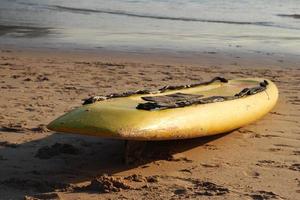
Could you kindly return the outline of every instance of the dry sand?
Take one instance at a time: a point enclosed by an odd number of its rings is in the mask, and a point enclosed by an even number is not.
[[[216,55],[210,55],[212,59],[181,63],[172,58],[170,65],[163,59],[122,59],[105,55],[70,53],[31,52],[3,50],[0,53],[0,86],[1,90],[0,105],[0,199],[64,199],[270,199],[300,199],[300,68],[284,60],[267,62],[249,59],[241,61],[236,57],[227,63]],[[242,77],[265,77],[274,81],[279,86],[280,98],[275,109],[259,121],[225,135],[187,140],[167,142],[154,142],[147,144],[141,159],[126,166],[122,160],[124,152],[124,141],[50,132],[44,127],[47,123],[67,111],[81,105],[81,99],[94,95],[144,88],[154,89],[169,84],[184,84],[211,79],[216,76],[222,76],[227,78]]]

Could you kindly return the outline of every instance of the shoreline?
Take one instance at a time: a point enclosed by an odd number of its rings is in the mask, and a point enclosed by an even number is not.
[[[0,197],[7,199],[35,198],[54,199],[137,199],[141,198],[150,199],[192,198],[213,199],[297,199],[299,195],[300,175],[299,138],[300,104],[300,68],[298,59],[291,60],[287,57],[278,57],[274,55],[249,56],[226,53],[214,53],[191,55],[145,54],[122,52],[73,52],[19,49],[7,48],[0,48],[0,83],[2,94],[0,98],[0,164]],[[279,89],[279,100],[274,109],[264,117],[256,122],[224,135],[180,141],[154,142],[148,145],[149,154],[143,155],[141,161],[130,165],[125,165],[122,161],[125,142],[100,138],[51,132],[44,128],[50,121],[73,108],[80,106],[82,99],[91,96],[144,88],[153,89],[167,85],[186,84],[210,79],[216,76],[222,76],[227,78],[242,77],[265,77],[275,82]]]
[[[150,49],[144,50],[140,50],[128,49],[124,50],[102,49],[77,49],[39,48],[34,48],[14,47],[3,45],[5,46],[0,47],[0,51],[10,51],[16,53],[20,56],[39,56],[44,57],[44,56],[73,59],[79,58],[80,59],[85,59],[96,60],[100,58],[105,61],[120,62],[131,62],[152,64],[179,65],[184,65],[199,66],[204,65],[232,67],[269,67],[273,68],[290,67],[295,68],[299,67],[300,59],[300,55],[270,53],[266,52],[258,51],[250,53],[234,51],[219,50],[209,51],[181,51],[161,50],[153,53]]]

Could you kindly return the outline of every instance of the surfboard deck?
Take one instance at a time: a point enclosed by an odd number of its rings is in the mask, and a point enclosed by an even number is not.
[[[141,140],[145,141],[156,140],[167,140],[192,138],[217,134],[227,132],[246,125],[255,121],[267,114],[276,104],[278,97],[278,90],[275,84],[270,80],[258,78],[243,78],[241,79],[233,79],[226,82],[218,81],[213,81],[207,84],[177,89],[168,88],[158,93],[137,94],[133,94],[123,97],[109,98],[99,101],[89,103],[71,111],[51,122],[48,126],[50,130],[61,132],[129,140]],[[267,83],[262,91],[253,94],[236,97],[246,88],[256,88],[263,83]],[[195,102],[190,105],[182,105],[182,94],[191,96],[192,100],[187,100],[188,103]],[[178,96],[180,93],[178,102],[169,102],[170,96]],[[211,102],[204,101],[212,97],[226,97],[224,101],[217,98],[213,98]],[[145,104],[149,104],[158,106],[147,110]],[[163,102],[156,103],[154,100],[163,98]],[[178,108],[173,106],[179,104]],[[142,105],[140,110],[138,105]]]

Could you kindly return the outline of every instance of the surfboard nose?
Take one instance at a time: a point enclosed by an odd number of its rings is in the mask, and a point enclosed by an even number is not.
[[[58,119],[56,119],[52,121],[47,125],[47,129],[48,129],[52,131],[59,131],[59,127],[58,129],[60,123]]]
[[[64,128],[64,127],[67,123],[67,120],[62,119],[62,117],[60,117],[50,122],[47,126],[48,129],[52,131],[63,132]]]
[[[106,112],[102,109],[91,109],[95,105],[91,104],[77,108],[54,120],[47,125],[47,129],[57,132],[68,133],[88,135],[93,135],[107,137],[109,136],[112,137],[116,136],[118,134],[114,134],[114,131],[111,131],[111,126],[114,122],[110,119],[106,120],[107,116]]]
[[[50,130],[60,132],[67,132],[71,130],[76,131],[81,128],[84,128],[85,124],[84,122],[86,117],[86,114],[85,114],[83,109],[79,108],[76,109],[54,120],[47,125],[47,128]]]

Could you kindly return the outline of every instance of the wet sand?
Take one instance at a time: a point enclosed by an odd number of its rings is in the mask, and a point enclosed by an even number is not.
[[[175,56],[167,58],[163,56],[147,56],[104,53],[100,54],[11,50],[2,49],[0,53],[0,85],[1,89],[0,108],[0,199],[64,199],[240,199],[300,199],[300,191],[300,69],[299,62],[290,60],[284,57],[278,58],[267,56],[247,57],[224,55],[209,52],[194,58]],[[217,136],[189,140],[147,143],[142,158],[126,166],[123,161],[124,149],[124,141],[120,141],[93,137],[56,133],[46,130],[45,125],[55,118],[67,111],[81,105],[81,99],[94,95],[144,88],[154,89],[170,84],[184,84],[207,80],[217,76],[222,76],[227,78],[244,77],[265,77],[274,81],[278,86],[280,93],[279,101],[274,110],[258,121],[233,132]]]

